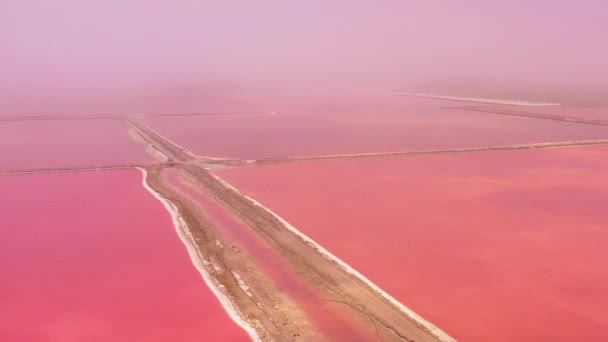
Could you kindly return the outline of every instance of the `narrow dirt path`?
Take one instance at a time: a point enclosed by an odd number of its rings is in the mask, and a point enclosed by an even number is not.
[[[349,154],[317,156],[295,157],[264,158],[262,159],[225,159],[207,160],[199,157],[199,159],[204,160],[209,167],[216,165],[222,166],[227,165],[256,164],[269,164],[299,162],[319,160],[332,160],[351,159],[374,158],[397,156],[409,156],[439,154],[464,153],[491,151],[524,150],[537,149],[562,148],[601,145],[608,145],[608,139],[601,139],[599,140],[589,140],[567,141],[538,143],[524,144],[498,145],[493,146],[475,147],[459,148],[440,150],[405,151]]]
[[[457,109],[481,112],[500,115],[516,116],[521,117],[540,119],[583,124],[602,126],[608,126],[608,121],[604,120],[596,120],[579,118],[567,116],[548,114],[540,112],[525,112],[507,108],[495,107],[490,108],[486,107],[473,106],[467,107],[454,108]]]

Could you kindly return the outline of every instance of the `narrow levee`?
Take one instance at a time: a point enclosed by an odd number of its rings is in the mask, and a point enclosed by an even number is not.
[[[608,145],[608,139],[600,139],[596,140],[588,140],[566,141],[542,143],[502,145],[478,147],[434,150],[409,151],[395,152],[363,153],[339,155],[316,156],[306,157],[293,157],[273,158],[251,159],[229,159],[213,161],[207,161],[207,163],[214,164],[234,165],[245,164],[270,164],[322,160],[335,160],[352,159],[375,158],[381,158],[395,156],[410,156],[421,155],[444,154],[496,151],[525,150],[559,148],[576,147],[600,145]]]
[[[269,280],[265,276],[247,254],[241,252],[219,232],[216,225],[202,213],[195,203],[166,182],[166,170],[162,167],[147,168],[147,185],[169,203],[179,215],[181,230],[194,250],[194,261],[204,274],[229,312],[234,312],[233,317],[237,322],[241,321],[255,331],[252,338],[267,341],[290,341],[300,337],[305,340],[323,339],[312,327],[305,315],[292,301]]]
[[[128,127],[145,139],[146,143],[163,152],[171,160],[176,161],[174,167],[192,188],[208,197],[197,205],[184,194],[184,188],[178,189],[175,181],[168,181],[176,171],[166,172],[162,167],[148,168],[150,186],[169,200],[177,207],[188,226],[207,270],[234,305],[240,317],[253,326],[261,340],[320,340],[324,339],[339,340],[453,341],[449,336],[386,294],[354,270],[310,240],[299,234],[273,214],[212,175],[206,168],[211,165],[200,159],[192,159],[190,154],[137,121],[132,119]],[[282,270],[292,274],[288,277],[278,275]],[[315,307],[314,302],[321,303],[321,307]]]
[[[608,126],[608,122],[606,119],[579,117],[575,115],[554,114],[550,112],[546,112],[541,109],[537,110],[529,110],[525,111],[520,108],[502,107],[498,106],[494,107],[484,106],[486,107],[473,106],[471,107],[467,106],[460,109],[465,110],[482,112],[502,115],[524,117],[557,121],[602,126]]]

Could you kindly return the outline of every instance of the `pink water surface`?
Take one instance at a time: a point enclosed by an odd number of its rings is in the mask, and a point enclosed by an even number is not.
[[[608,148],[604,147],[577,148],[525,151],[506,151],[360,160],[322,161],[245,167],[213,171],[229,182],[270,208],[336,255],[357,269],[399,300],[461,341],[603,341],[608,339],[608,252],[605,247],[608,242],[608,178]]]
[[[133,170],[0,176],[0,186],[4,195],[0,197],[0,329],[0,340],[8,342],[45,341],[71,342],[82,341],[245,341],[249,337],[229,318],[217,299],[206,286],[190,259],[174,228],[169,214],[159,201],[142,188],[140,171]]]
[[[126,130],[117,123],[111,120],[46,120],[42,121],[22,121],[0,122],[0,170],[16,170],[23,169],[98,166],[132,163],[151,162],[155,160],[129,137]]]
[[[71,92],[64,92],[52,95],[42,93],[34,94],[18,95],[0,99],[0,118],[17,118],[31,116],[47,117],[61,115],[66,115],[85,118],[93,116],[106,117],[130,115],[159,115],[192,114],[224,114],[262,112],[260,108],[247,104],[206,95],[206,89],[189,89],[176,87],[156,89],[130,89],[124,92],[113,88],[113,95],[96,93],[87,90],[76,95]]]
[[[202,156],[244,158],[259,158],[406,151],[478,147],[485,147],[493,145],[534,143],[608,138],[608,127],[569,123],[461,110],[437,109],[408,109],[398,111],[328,112],[276,115],[239,116],[157,117],[144,119],[145,123],[173,141]]]

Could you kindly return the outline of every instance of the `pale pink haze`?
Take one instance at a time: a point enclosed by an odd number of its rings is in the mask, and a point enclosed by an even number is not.
[[[356,1],[318,0],[290,2],[275,0],[248,1],[244,0],[212,1],[186,0],[171,1],[121,0],[95,1],[64,0],[4,0],[0,6],[0,116],[68,112],[81,114],[155,110],[148,103],[154,100],[160,107],[183,110],[183,97],[197,98],[201,92],[223,93],[227,88],[265,84],[280,89],[297,84],[314,89],[333,86],[387,88],[461,80],[465,87],[469,80],[487,82],[497,86],[513,84],[542,90],[547,87],[600,94],[608,88],[608,44],[604,43],[608,25],[608,4],[601,0],[568,1],[564,0],[508,0],[425,1],[403,0]]]

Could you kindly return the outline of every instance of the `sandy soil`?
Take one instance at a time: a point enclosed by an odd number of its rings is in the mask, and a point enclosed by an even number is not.
[[[246,254],[241,252],[240,248],[224,238],[213,224],[199,211],[197,206],[182,194],[166,184],[161,167],[147,168],[148,173],[147,184],[169,201],[176,207],[187,226],[199,255],[201,263],[213,280],[215,287],[227,297],[240,317],[254,329],[258,338],[267,341],[286,341],[293,340],[297,337],[302,340],[323,340],[322,336],[312,328],[305,316],[292,301],[270,282]]]
[[[190,181],[188,176],[176,169],[170,169],[165,172],[165,180],[173,187],[179,190],[193,200],[208,219],[212,221],[224,238],[232,243],[241,247],[240,251],[250,256],[253,261],[258,265],[265,275],[271,281],[293,300],[298,307],[306,314],[317,330],[322,332],[330,341],[369,341],[377,339],[375,332],[368,323],[353,316],[350,307],[334,301],[328,300],[306,281],[298,273],[281,254],[260,237],[252,229],[229,210],[209,196],[197,186],[195,181]],[[247,282],[238,282],[242,290],[250,292],[254,296],[249,290]],[[216,241],[221,246],[222,242]]]

